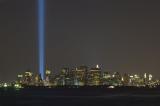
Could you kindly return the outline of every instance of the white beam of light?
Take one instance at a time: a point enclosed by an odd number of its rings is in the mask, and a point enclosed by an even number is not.
[[[44,78],[45,64],[45,0],[38,0],[38,65],[39,75],[40,73],[43,80]]]

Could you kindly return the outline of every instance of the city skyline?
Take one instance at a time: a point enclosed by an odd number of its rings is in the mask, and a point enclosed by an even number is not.
[[[125,0],[120,2],[118,1],[108,1],[84,0],[78,1],[70,0],[66,2],[65,0],[46,0],[46,62],[46,66],[52,70],[57,72],[62,67],[70,67],[82,65],[86,65],[90,67],[94,66],[95,64],[99,64],[103,69],[110,70],[113,72],[144,73],[152,73],[155,77],[159,78],[160,72],[160,65],[159,67],[160,57],[159,26],[160,22],[159,20],[160,16],[159,12],[160,10],[159,3],[155,2],[129,1]],[[0,37],[1,35],[0,44],[1,51],[0,56],[0,80],[5,81],[12,81],[18,73],[23,73],[26,69],[30,69],[38,73],[38,59],[37,20],[37,0],[2,0],[0,3]]]
[[[94,67],[82,66],[77,66],[73,68],[68,67],[64,67],[57,73],[54,72],[49,69],[45,69],[44,74],[44,76],[41,75],[41,73],[35,73],[30,70],[27,70],[23,73],[19,73],[16,77],[16,79],[10,82],[0,82],[0,87],[2,88],[6,88],[10,87],[15,88],[37,87],[44,87],[48,88],[61,87],[66,88],[85,87],[106,87],[111,88],[120,87],[124,87],[149,88],[155,88],[159,87],[160,83],[160,80],[156,78],[150,73],[145,73],[141,74],[137,73],[122,73],[116,72],[102,71],[102,69],[98,64]]]

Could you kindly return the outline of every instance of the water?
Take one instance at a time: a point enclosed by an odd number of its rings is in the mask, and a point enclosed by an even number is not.
[[[21,106],[160,106],[160,94],[159,89],[155,90],[154,88],[153,90],[143,89],[138,90],[136,89],[129,90],[123,89],[118,89],[114,90],[106,89],[60,89],[37,89],[33,88],[35,89],[24,89],[19,91],[13,90],[1,90],[0,103],[0,105],[5,106],[14,106],[12,105]]]

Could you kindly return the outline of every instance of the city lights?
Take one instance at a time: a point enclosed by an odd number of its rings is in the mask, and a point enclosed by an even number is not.
[[[124,74],[117,72],[112,72],[103,71],[102,68],[96,65],[95,67],[89,68],[86,66],[79,66],[71,69],[67,67],[61,69],[59,73],[57,74],[53,73],[51,70],[47,69],[45,70],[44,75],[44,79],[41,78],[43,77],[39,74],[35,74],[32,72],[28,70],[26,71],[22,74],[18,74],[15,82],[11,84],[9,83],[4,83],[0,84],[2,87],[7,88],[13,86],[13,88],[20,89],[18,88],[23,88],[26,86],[37,86],[50,87],[48,88],[55,87],[60,87],[77,88],[85,86],[97,87],[100,86],[106,86],[107,88],[124,87],[128,86],[132,87],[146,87],[153,88],[160,85],[160,81],[154,78],[152,74],[145,73],[141,75],[139,74]]]
[[[6,83],[5,82],[3,86],[4,88],[8,87],[8,84]]]
[[[14,87],[18,89],[21,88],[22,88],[20,84],[15,84]]]
[[[0,87],[3,88],[12,88],[19,89],[32,86],[39,87],[45,87],[50,88],[59,87],[76,88],[89,86],[92,87],[99,87],[106,86],[106,88],[126,87],[139,87],[137,88],[143,87],[154,88],[160,85],[160,80],[155,79],[152,74],[145,73],[141,75],[139,74],[126,74],[128,73],[123,74],[118,72],[112,72],[102,71],[104,70],[100,67],[96,65],[97,66],[89,68],[88,66],[80,66],[72,68],[66,67],[61,69],[59,73],[56,74],[51,71],[52,70],[47,69],[45,70],[44,75],[44,79],[41,78],[43,77],[39,74],[36,74],[34,73],[30,70],[28,70],[21,74],[18,74],[16,79],[15,82],[9,83],[0,83]]]

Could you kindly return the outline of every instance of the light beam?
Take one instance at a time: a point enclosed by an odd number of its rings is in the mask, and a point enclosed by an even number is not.
[[[42,79],[44,79],[45,65],[45,0],[38,0],[38,66],[39,74],[41,74]]]

